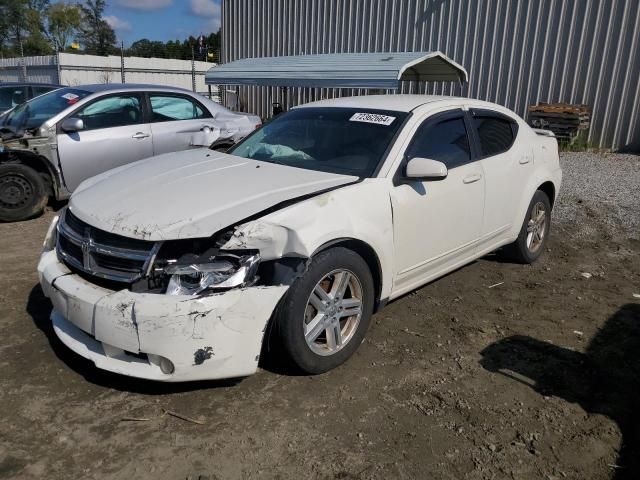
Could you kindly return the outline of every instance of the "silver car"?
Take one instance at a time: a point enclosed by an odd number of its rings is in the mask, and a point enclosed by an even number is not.
[[[150,85],[101,84],[62,88],[38,97],[13,109],[0,118],[0,221],[12,221],[25,219],[40,213],[50,197],[60,200],[66,199],[83,180],[108,170],[152,156],[194,148],[210,147],[217,149],[226,149],[261,125],[260,117],[230,111],[205,97],[183,89]]]

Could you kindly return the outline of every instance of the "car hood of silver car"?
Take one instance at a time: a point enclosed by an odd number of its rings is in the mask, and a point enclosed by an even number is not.
[[[308,170],[242,158],[206,149],[198,149],[154,157],[120,167],[84,181],[76,190],[70,200],[69,208],[78,217],[96,228],[124,236],[154,241],[185,238],[208,237],[247,218],[287,201],[355,182],[357,177]]]

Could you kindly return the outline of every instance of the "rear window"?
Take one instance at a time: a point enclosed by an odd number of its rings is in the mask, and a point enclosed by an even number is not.
[[[505,152],[510,149],[514,142],[516,129],[514,123],[504,118],[492,116],[474,115],[473,121],[477,131],[483,157],[496,155]]]
[[[193,100],[182,96],[173,95],[151,94],[149,95],[151,106],[152,116],[153,122],[161,122],[181,120],[187,120],[207,118],[211,116],[209,112],[205,112],[201,106]]]

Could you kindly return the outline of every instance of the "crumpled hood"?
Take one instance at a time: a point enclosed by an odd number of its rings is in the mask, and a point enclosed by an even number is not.
[[[199,149],[161,155],[123,166],[86,180],[76,189],[68,205],[75,215],[94,227],[117,234],[140,239],[153,240],[206,237],[279,203],[299,197],[357,181],[357,177],[313,171],[246,159],[206,149]]]

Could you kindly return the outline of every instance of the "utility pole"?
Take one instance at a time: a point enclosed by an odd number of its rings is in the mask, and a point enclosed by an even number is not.
[[[196,86],[195,61],[194,46],[192,43],[191,48],[191,56],[192,76],[192,88],[193,92],[196,92]]]
[[[55,58],[56,64],[57,82],[55,83],[61,84],[61,74],[60,55],[59,48],[57,42],[54,42],[55,48]]]
[[[125,84],[125,69],[124,50],[124,43],[125,42],[121,41],[121,80],[122,84]]]
[[[27,81],[27,70],[26,63],[24,58],[24,54],[22,38],[20,37],[19,41],[22,70],[23,81]]]

